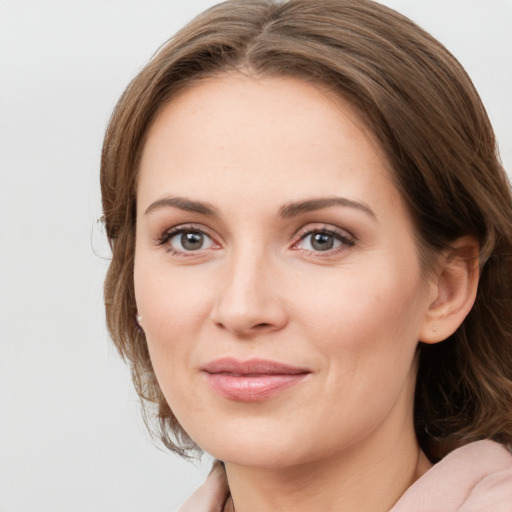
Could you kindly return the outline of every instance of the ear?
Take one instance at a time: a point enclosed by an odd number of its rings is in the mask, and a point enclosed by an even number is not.
[[[455,332],[462,323],[474,304],[478,287],[479,273],[479,245],[477,239],[471,236],[465,236],[456,240],[449,249],[441,254],[437,269],[432,278],[431,285],[432,293],[426,317],[419,334],[420,341],[431,344],[443,341]]]

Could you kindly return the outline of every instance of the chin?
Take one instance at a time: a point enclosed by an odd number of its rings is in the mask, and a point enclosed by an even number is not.
[[[270,469],[282,469],[313,462],[320,458],[329,458],[336,451],[344,448],[339,444],[344,435],[336,436],[336,440],[324,438],[324,442],[309,428],[300,422],[279,421],[278,418],[239,418],[226,422],[210,422],[210,427],[207,431],[200,429],[196,432],[191,432],[191,436],[202,449],[213,457],[226,463],[239,466]]]
[[[299,442],[302,436],[300,432],[294,432],[274,420],[258,418],[238,418],[225,421],[210,421],[208,429],[188,427],[187,432],[202,449],[213,457],[227,463],[243,466],[275,468],[285,467],[299,463],[305,454],[304,440]]]
[[[229,444],[229,446],[212,446],[211,451],[208,451],[211,455],[227,464],[248,467],[270,469],[282,469],[288,467],[296,466],[311,460],[302,450],[297,450],[297,447],[283,446],[282,444],[259,441],[254,443],[240,442],[234,442]]]

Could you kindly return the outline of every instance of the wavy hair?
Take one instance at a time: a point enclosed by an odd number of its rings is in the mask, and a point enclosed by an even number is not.
[[[452,446],[484,438],[512,444],[512,205],[510,187],[499,157],[491,124],[473,84],[461,65],[440,43],[408,19],[394,11],[370,0],[231,0],[206,10],[167,42],[127,87],[115,109],[105,136],[101,162],[101,185],[105,228],[113,252],[104,287],[108,331],[116,347],[131,366],[133,380],[153,430],[168,448],[187,457],[197,448],[178,423],[160,389],[152,367],[144,334],[135,322],[136,309],[133,277],[137,172],[147,132],[161,109],[180,91],[203,78],[235,70],[256,76],[289,76],[325,86],[350,103],[377,138],[391,165],[394,181],[414,220],[420,260],[427,271],[433,255],[450,246],[451,241],[463,235],[474,235],[480,243],[480,281],[475,305],[459,329],[449,339],[434,345],[419,344],[419,361],[414,412],[417,436],[424,451],[433,460],[441,458]]]

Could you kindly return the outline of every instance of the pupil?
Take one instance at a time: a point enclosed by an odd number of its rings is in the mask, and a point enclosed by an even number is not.
[[[183,247],[188,250],[195,250],[200,249],[203,243],[203,236],[201,233],[193,232],[190,232],[181,234],[181,243]]]
[[[332,235],[327,234],[323,233],[316,233],[312,238],[311,244],[314,249],[320,251],[324,251],[328,250],[332,248],[334,244],[334,240]]]

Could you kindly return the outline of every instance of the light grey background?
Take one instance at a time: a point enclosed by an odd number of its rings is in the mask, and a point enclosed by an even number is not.
[[[0,0],[0,512],[147,512],[172,510],[201,482],[207,472],[207,466],[195,467],[155,448],[145,431],[127,370],[109,345],[103,319],[102,282],[109,252],[96,220],[101,216],[98,180],[99,156],[104,129],[113,106],[127,83],[166,39],[189,19],[215,2],[206,0],[96,0],[80,1]],[[479,90],[493,122],[507,169],[512,169],[512,0],[387,0],[383,2],[411,17],[443,42],[464,64]]]

